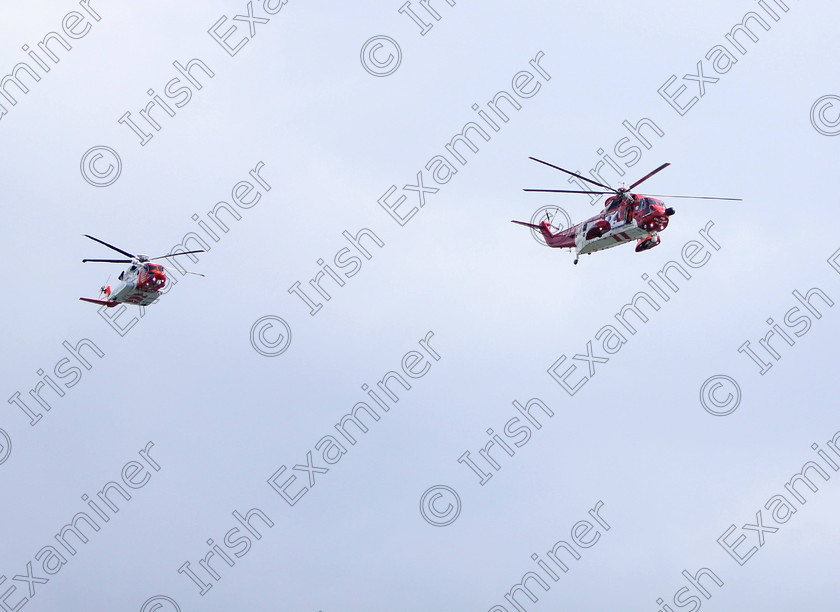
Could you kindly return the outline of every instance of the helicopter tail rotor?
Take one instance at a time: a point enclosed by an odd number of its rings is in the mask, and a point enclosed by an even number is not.
[[[110,284],[110,278],[111,276],[110,273],[106,281],[100,288],[99,298],[102,298],[103,296],[107,298],[110,297],[112,291]]]

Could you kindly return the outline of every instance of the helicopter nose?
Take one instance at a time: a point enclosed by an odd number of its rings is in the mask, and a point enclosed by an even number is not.
[[[671,216],[675,214],[675,209],[671,207],[668,207],[665,212],[666,212],[666,215]]]

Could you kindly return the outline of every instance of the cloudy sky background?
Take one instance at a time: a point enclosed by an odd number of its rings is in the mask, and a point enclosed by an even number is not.
[[[747,339],[754,344],[797,303],[790,292],[817,288],[840,300],[840,276],[825,262],[838,248],[833,168],[840,142],[813,129],[810,108],[822,96],[839,94],[834,3],[788,1],[789,9],[682,118],[656,92],[670,76],[695,72],[696,63],[758,4],[715,1],[689,6],[650,0],[565,8],[550,2],[434,4],[442,18],[425,37],[395,3],[303,3],[291,1],[233,58],[206,33],[221,16],[245,12],[245,2],[91,4],[103,17],[0,121],[0,158],[4,171],[2,378],[5,397],[27,392],[66,355],[61,343],[89,339],[106,352],[33,428],[19,409],[8,405],[0,420],[13,448],[0,468],[2,572],[10,581],[77,511],[151,440],[161,469],[30,601],[26,610],[140,610],[151,596],[167,595],[183,610],[491,610],[523,575],[599,501],[611,529],[527,610],[656,610],[686,583],[679,572],[709,567],[726,583],[702,603],[710,609],[825,609],[836,600],[838,483],[831,479],[741,568],[715,541],[732,524],[743,526],[797,472],[840,430],[833,404],[837,307],[827,310],[766,375],[736,349]],[[527,160],[531,155],[586,172],[626,134],[621,122],[651,118],[665,133],[626,175],[628,185],[665,161],[673,165],[644,185],[652,193],[742,197],[743,203],[667,199],[677,209],[658,249],[636,255],[628,245],[581,259],[542,246],[509,219],[528,220],[540,206],[560,204],[576,222],[595,214],[586,197],[522,193],[522,187],[574,188],[563,175]],[[81,236],[88,233],[135,253],[164,254],[239,183],[259,161],[270,189],[192,269],[207,278],[185,277],[122,338],[84,302],[119,267],[80,261],[115,254]],[[265,482],[281,465],[297,465],[346,412],[430,330],[441,360],[292,508]],[[402,228],[376,202],[393,185],[401,188],[475,116],[470,105],[486,103],[540,52],[550,78],[436,195]],[[579,354],[624,305],[710,221],[721,248],[572,398],[545,372],[559,356]],[[476,453],[515,413],[511,403],[536,397],[556,413],[485,485],[456,459],[466,450]],[[287,290],[296,280],[304,284],[346,244],[341,232],[371,228],[385,243],[315,316]],[[197,561],[237,523],[230,513],[258,507],[275,523],[204,597],[176,568]],[[177,74],[171,62],[200,58],[216,72],[145,147],[117,118],[138,111]],[[0,8],[0,75],[8,73],[78,3],[41,1]],[[248,340],[253,323],[266,314],[284,318],[294,332],[289,350],[275,358],[260,356]],[[392,76],[375,79],[359,62],[363,42],[382,33],[400,42],[403,62]],[[712,417],[699,403],[700,386],[718,373],[738,380],[743,400],[730,417]],[[119,151],[123,173],[110,187],[92,188],[79,171],[83,153],[101,144]],[[436,484],[456,489],[463,507],[454,524],[433,528],[418,511],[422,493]],[[140,316],[132,306],[120,321]]]

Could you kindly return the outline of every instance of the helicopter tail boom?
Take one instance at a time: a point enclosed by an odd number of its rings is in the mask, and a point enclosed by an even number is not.
[[[546,242],[550,244],[553,237],[546,223],[542,223],[538,225],[527,222],[520,221],[516,220],[511,220],[512,223],[518,224],[540,232],[543,238]]]
[[[540,232],[547,245],[553,248],[573,248],[575,245],[575,227],[553,234],[548,223],[544,222],[538,225],[522,221],[512,220],[512,222]]]

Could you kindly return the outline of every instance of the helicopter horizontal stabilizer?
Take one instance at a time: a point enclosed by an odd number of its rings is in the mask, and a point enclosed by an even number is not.
[[[541,230],[541,226],[526,222],[514,220],[511,220],[511,222],[517,224],[521,225],[537,230]]]
[[[114,301],[106,301],[88,298],[80,297],[79,300],[109,307],[114,307],[118,305],[118,302]]]

